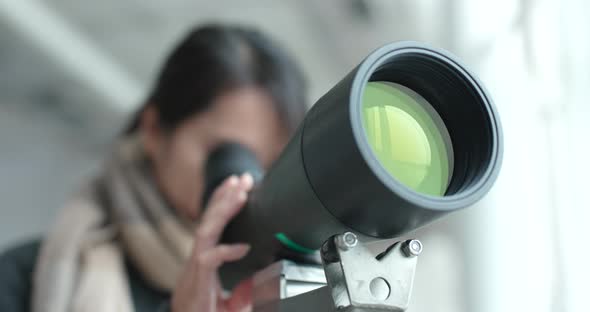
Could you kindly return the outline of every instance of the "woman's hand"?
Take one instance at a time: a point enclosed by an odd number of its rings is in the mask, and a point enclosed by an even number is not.
[[[197,228],[192,254],[174,291],[171,302],[171,311],[176,312],[235,312],[250,311],[252,302],[251,298],[252,286],[251,280],[245,281],[238,285],[229,296],[224,296],[217,272],[218,268],[224,263],[238,260],[242,258],[248,253],[250,246],[246,244],[235,244],[229,245],[217,244],[225,227],[234,216],[240,211],[247,199],[247,193],[253,186],[252,175],[246,174],[239,177],[233,176],[225,180],[223,184],[218,187],[213,194]]]

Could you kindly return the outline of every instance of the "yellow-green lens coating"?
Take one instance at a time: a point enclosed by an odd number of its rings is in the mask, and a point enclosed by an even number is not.
[[[411,89],[396,83],[375,81],[367,83],[363,94],[362,107],[363,125],[368,142],[377,159],[392,177],[416,192],[436,196],[444,196],[452,176],[453,164],[453,151],[449,133],[442,119],[428,101]]]

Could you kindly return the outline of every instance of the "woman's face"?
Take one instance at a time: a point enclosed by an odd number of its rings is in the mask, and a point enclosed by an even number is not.
[[[166,132],[159,126],[157,113],[154,108],[149,108],[143,113],[141,123],[141,136],[143,145],[152,161],[158,186],[172,205],[181,216],[196,219],[199,215],[204,188],[205,163],[208,155],[218,144],[229,141],[243,144],[251,149],[266,169],[275,160],[287,142],[289,135],[274,108],[271,97],[263,91],[255,88],[241,88],[224,94],[216,98],[209,110],[196,114],[185,121],[171,132]]]

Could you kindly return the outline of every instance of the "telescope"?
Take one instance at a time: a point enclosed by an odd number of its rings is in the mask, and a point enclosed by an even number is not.
[[[457,210],[474,204],[490,190],[498,174],[502,153],[502,138],[500,122],[491,98],[480,81],[455,57],[448,52],[416,42],[399,42],[386,45],[374,51],[314,104],[278,159],[266,173],[262,172],[252,153],[237,144],[222,145],[210,155],[207,165],[207,189],[211,190],[228,175],[251,172],[257,182],[245,207],[227,227],[221,239],[225,242],[248,242],[253,248],[242,261],[224,265],[220,274],[227,287],[254,273],[266,295],[255,296],[255,311],[300,311],[304,308],[313,311],[402,311],[407,308],[417,256],[423,248],[418,240],[400,241],[376,256],[365,244],[373,240],[397,238]],[[298,285],[299,290],[285,290],[286,285]]]

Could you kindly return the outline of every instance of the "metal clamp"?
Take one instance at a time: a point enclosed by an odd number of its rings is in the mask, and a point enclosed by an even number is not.
[[[330,311],[370,312],[405,311],[409,305],[417,259],[423,247],[420,241],[414,239],[395,243],[381,253],[377,255],[360,242],[354,233],[349,232],[334,236],[325,242],[321,249],[321,254],[325,279],[321,276],[322,270],[319,266],[300,265],[284,260],[274,264],[255,275],[254,310],[258,312]]]
[[[325,273],[335,306],[341,311],[405,311],[408,306],[412,289],[417,258],[422,250],[422,244],[417,240],[411,240],[396,243],[380,254],[376,256],[362,244],[358,244],[358,239],[354,233],[348,232],[332,238],[325,243],[321,250]]]

